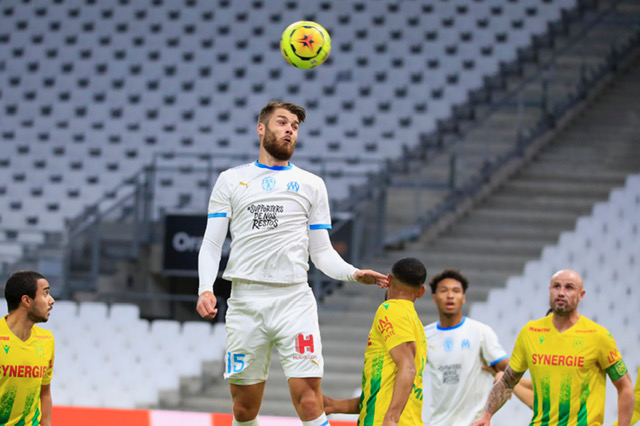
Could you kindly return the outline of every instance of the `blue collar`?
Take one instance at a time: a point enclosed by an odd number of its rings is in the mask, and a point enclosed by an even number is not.
[[[255,166],[266,169],[273,170],[281,171],[282,170],[288,170],[292,169],[293,165],[290,161],[287,166],[268,166],[260,163],[256,160],[254,163]]]
[[[466,317],[467,316],[463,316],[462,321],[458,324],[454,326],[446,328],[440,326],[440,322],[438,321],[437,325],[437,329],[440,330],[452,330],[460,327],[465,323]]]

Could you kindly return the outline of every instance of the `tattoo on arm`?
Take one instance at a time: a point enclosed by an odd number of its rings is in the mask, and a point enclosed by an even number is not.
[[[496,383],[493,387],[486,405],[486,411],[492,415],[510,398],[514,388],[523,376],[524,372],[519,373],[514,371],[509,367],[507,367],[500,381]]]

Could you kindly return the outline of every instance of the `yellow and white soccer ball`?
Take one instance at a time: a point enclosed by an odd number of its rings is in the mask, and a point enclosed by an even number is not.
[[[319,24],[311,21],[299,21],[293,23],[286,28],[282,35],[280,44],[282,53],[286,60],[292,65],[298,68],[307,69],[315,67],[323,63],[327,58],[330,52],[331,46],[331,41],[329,33]]]

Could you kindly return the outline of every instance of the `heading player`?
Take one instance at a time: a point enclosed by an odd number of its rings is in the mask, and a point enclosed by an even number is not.
[[[54,301],[50,294],[50,285],[42,275],[33,271],[19,271],[12,274],[6,282],[4,291],[9,313],[0,320],[0,368],[0,425],[34,425],[51,426],[52,399],[50,385],[52,378],[54,355],[54,339],[52,333],[34,324],[48,321]]]
[[[389,276],[389,287],[386,301],[378,308],[369,334],[364,363],[361,397],[341,400],[324,397],[327,413],[359,414],[358,426],[390,425],[411,426],[422,424],[421,417],[423,398],[423,372],[427,350],[423,326],[415,310],[414,301],[425,293],[426,268],[419,260],[412,258],[404,258],[395,263]]]
[[[526,370],[530,369],[534,390],[533,417],[530,425],[564,424],[569,425],[601,425],[604,417],[606,373],[617,389],[619,426],[629,426],[634,406],[633,386],[626,367],[611,335],[605,328],[579,314],[578,307],[584,296],[583,279],[573,270],[561,270],[552,276],[549,291],[549,302],[553,313],[538,320],[531,321],[524,326],[516,340],[509,366],[498,383],[493,387],[483,415],[473,426],[489,425],[491,417],[504,403]]]
[[[220,174],[210,197],[207,226],[199,255],[199,297],[196,310],[204,318],[214,318],[217,312],[213,284],[217,276],[223,243],[230,223],[232,242],[228,263],[223,278],[233,281],[226,317],[226,367],[225,378],[229,380],[233,403],[234,425],[256,425],[274,344],[278,350],[296,411],[305,426],[328,425],[323,407],[320,383],[323,372],[323,361],[315,298],[307,282],[308,256],[319,269],[333,279],[388,286],[387,277],[371,270],[359,270],[344,261],[332,247],[328,234],[331,224],[327,191],[322,179],[293,165],[289,161],[294,151],[300,125],[306,117],[304,108],[291,103],[272,101],[260,111],[257,129],[260,140],[260,153],[257,161],[230,169]]]
[[[431,392],[431,426],[468,426],[481,415],[493,384],[493,378],[487,367],[495,373],[505,370],[509,362],[508,355],[499,342],[496,333],[487,325],[462,315],[462,307],[466,301],[465,294],[469,284],[468,279],[457,270],[446,270],[432,278],[429,284],[432,294],[432,298],[438,309],[439,320],[424,327],[428,345],[427,369],[429,373]],[[521,397],[521,387],[520,383],[516,389],[516,394]]]

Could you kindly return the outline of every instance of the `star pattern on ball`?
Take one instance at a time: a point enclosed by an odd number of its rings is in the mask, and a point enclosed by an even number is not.
[[[315,42],[314,37],[309,34],[304,34],[301,38],[297,40],[297,42],[302,44],[302,47],[307,47],[305,48],[313,49],[313,45]]]

